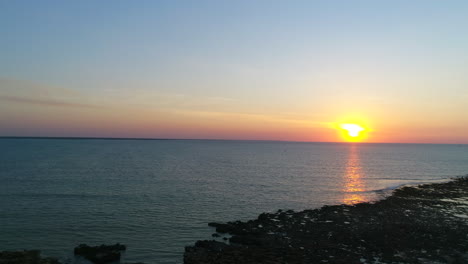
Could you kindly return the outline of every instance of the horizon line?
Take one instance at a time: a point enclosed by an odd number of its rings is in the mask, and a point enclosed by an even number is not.
[[[196,138],[157,138],[135,137],[89,137],[67,136],[0,136],[0,139],[48,139],[67,140],[65,139],[74,140],[187,140],[210,141],[237,141],[268,142],[301,143],[324,143],[347,144],[410,144],[445,145],[468,145],[468,143],[430,143],[398,142],[356,142],[334,141],[306,141],[284,140],[248,139],[218,139]]]

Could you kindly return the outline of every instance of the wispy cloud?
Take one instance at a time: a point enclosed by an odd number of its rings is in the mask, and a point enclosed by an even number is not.
[[[82,96],[82,94],[74,90],[52,85],[43,83],[24,80],[11,79],[5,78],[0,78],[0,95],[12,96],[23,97],[34,97],[32,98],[41,97],[61,97],[65,98],[67,97],[78,98]]]
[[[30,104],[47,106],[66,107],[70,107],[91,108],[101,108],[101,107],[97,105],[87,104],[68,102],[64,101],[60,101],[45,99],[38,99],[21,97],[11,96],[0,96],[0,101],[3,101],[17,103]]]
[[[95,102],[89,104],[91,97],[70,89],[39,83],[29,81],[8,79],[0,78],[0,101],[10,103],[44,106],[81,108],[101,108],[102,106]]]

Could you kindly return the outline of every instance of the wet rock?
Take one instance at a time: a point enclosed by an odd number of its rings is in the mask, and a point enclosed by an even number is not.
[[[85,244],[80,245],[74,249],[74,254],[81,256],[92,262],[96,264],[104,264],[112,262],[119,261],[121,257],[121,252],[126,250],[126,246],[118,243],[117,244],[111,245],[89,246]]]
[[[212,227],[216,228],[216,232],[219,233],[228,233],[232,230],[229,230],[233,227],[231,225],[227,225],[222,223],[209,223],[208,225]]]
[[[186,247],[184,258],[185,264],[194,264],[261,263],[363,263],[457,263],[468,263],[468,222],[465,217],[468,213],[468,176],[445,183],[429,184],[398,189],[389,198],[373,203],[364,203],[352,205],[325,206],[319,209],[296,212],[291,210],[260,214],[257,219],[244,222],[238,221],[223,223],[209,223],[216,231],[232,235],[229,245],[219,242],[197,242],[193,247]]]
[[[39,250],[26,250],[22,251],[0,251],[0,264],[61,264],[58,260],[54,258],[41,258]]]
[[[249,247],[230,245],[221,242],[213,241],[197,241],[194,246],[188,247],[185,248],[186,253],[184,256],[184,264],[207,263],[226,263],[235,264],[239,263],[246,264],[256,264],[260,263],[269,264],[281,264],[277,261],[277,257],[272,249],[266,249],[255,247]]]

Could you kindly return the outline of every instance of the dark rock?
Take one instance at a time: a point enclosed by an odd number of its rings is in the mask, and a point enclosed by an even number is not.
[[[187,247],[184,256],[184,264],[192,264],[273,263],[359,263],[363,262],[396,263],[468,263],[468,222],[464,217],[468,212],[465,199],[458,204],[454,199],[468,197],[468,176],[445,183],[429,184],[398,189],[389,198],[373,203],[364,203],[352,205],[325,206],[319,209],[296,212],[291,210],[260,214],[257,219],[244,222],[238,221],[223,223],[209,223],[218,232],[231,234],[230,245],[213,241],[197,241],[193,247]],[[456,212],[462,217],[455,216]]]
[[[227,233],[231,230],[229,230],[230,226],[222,223],[217,223],[211,222],[213,223],[208,223],[208,226],[214,227],[216,228],[216,232],[221,233]]]
[[[0,251],[0,264],[61,264],[58,260],[54,258],[41,258],[39,250],[26,250],[22,251]]]
[[[74,254],[81,256],[96,264],[104,264],[120,260],[121,255],[121,251],[126,251],[126,246],[118,243],[114,245],[111,245],[89,246],[85,244],[80,245],[74,249]]]

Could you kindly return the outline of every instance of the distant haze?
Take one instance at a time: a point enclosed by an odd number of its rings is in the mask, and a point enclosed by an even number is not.
[[[0,1],[0,136],[41,136],[181,138],[316,141],[342,141],[335,128],[338,122],[359,123],[370,130],[366,142],[468,143],[468,1],[324,1],[40,1],[20,1]]]

